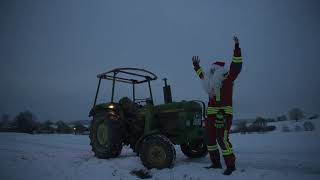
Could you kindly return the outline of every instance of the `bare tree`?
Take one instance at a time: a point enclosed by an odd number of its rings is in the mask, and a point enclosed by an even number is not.
[[[288,114],[289,115],[289,119],[291,120],[295,120],[297,121],[302,119],[303,117],[304,119],[304,114],[302,110],[298,108],[294,108],[290,110]]]
[[[20,112],[15,118],[13,123],[16,128],[16,129],[18,132],[29,133],[33,133],[33,132],[36,128],[36,121],[35,123],[36,118],[34,114],[33,113],[29,111],[24,111],[26,112]]]
[[[306,131],[314,131],[315,127],[313,123],[309,121],[308,121],[303,124],[305,132]]]
[[[0,124],[0,128],[7,128],[7,125],[8,127],[10,123],[9,116],[8,114],[4,113],[3,115],[2,113]]]

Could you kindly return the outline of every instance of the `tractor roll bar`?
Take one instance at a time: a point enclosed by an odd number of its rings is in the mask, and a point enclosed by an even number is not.
[[[114,80],[119,82],[128,83],[140,84],[145,82],[152,81],[157,79],[157,76],[153,73],[149,71],[143,69],[135,68],[117,68],[110,71],[103,73],[97,75],[98,78],[109,80]],[[138,77],[140,77],[140,79],[136,78],[135,79],[131,78],[120,77],[116,75],[123,73],[122,74],[130,75]]]
[[[93,108],[96,104],[98,95],[100,87],[101,80],[103,79],[112,81],[112,87],[111,102],[115,101],[114,100],[114,95],[115,81],[125,83],[132,84],[133,92],[133,101],[137,100],[136,99],[135,96],[135,84],[148,83],[149,92],[150,94],[150,98],[153,104],[153,97],[150,82],[156,80],[157,80],[157,76],[153,73],[144,69],[134,68],[117,68],[110,71],[103,73],[97,75],[97,76],[99,80],[95,98]]]

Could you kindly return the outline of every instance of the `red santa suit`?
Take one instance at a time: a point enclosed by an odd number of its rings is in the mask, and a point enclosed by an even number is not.
[[[233,88],[234,82],[238,76],[240,72],[242,67],[242,63],[241,50],[238,43],[236,42],[231,65],[229,71],[224,72],[218,91],[217,89],[213,90],[215,92],[209,95],[209,100],[207,112],[207,119],[205,123],[206,136],[207,142],[207,146],[210,156],[214,168],[221,168],[220,155],[218,145],[220,146],[227,168],[235,169],[235,156],[233,152],[232,146],[229,139],[229,132],[231,127],[233,115],[232,98],[233,100]],[[203,71],[199,64],[196,64],[194,68],[197,74],[203,81],[208,80],[207,78],[208,74]],[[215,62],[214,66],[218,66],[223,67],[225,62]]]

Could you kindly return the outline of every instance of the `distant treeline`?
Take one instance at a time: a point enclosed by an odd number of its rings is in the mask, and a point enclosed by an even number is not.
[[[236,128],[231,131],[231,133],[243,133],[259,132],[261,133],[275,130],[277,128],[274,126],[268,126],[267,123],[270,122],[286,121],[289,120],[298,121],[302,119],[315,119],[319,118],[319,114],[315,114],[309,117],[306,117],[302,110],[299,108],[293,108],[288,112],[288,116],[286,115],[281,115],[274,119],[272,118],[267,118],[257,117],[252,123],[248,123],[250,122],[246,120],[240,120],[235,124]],[[308,131],[313,131],[315,128],[314,124],[310,122],[305,122],[302,127],[299,126],[295,127],[295,131],[299,131],[303,130]],[[282,129],[283,132],[290,132],[289,127],[285,126]]]
[[[236,125],[236,128],[231,131],[231,133],[242,133],[259,132],[266,132],[275,130],[277,128],[274,126],[267,126],[267,120],[261,117],[259,117],[250,125],[248,125],[247,121],[243,120],[239,121]]]
[[[38,122],[36,117],[33,113],[28,111],[18,113],[13,119],[10,119],[8,114],[2,114],[0,122],[0,131],[5,132],[11,132],[34,133],[64,133],[68,134],[72,133],[77,134],[88,134],[88,125],[84,125],[81,121],[76,121],[72,123],[67,123],[62,121],[52,122],[53,121]],[[271,122],[293,120],[298,121],[302,119],[315,119],[320,118],[318,114],[313,115],[309,117],[306,117],[302,110],[298,108],[293,108],[288,112],[288,116],[284,115],[279,116],[275,119],[258,117],[253,121],[241,120],[233,122],[237,127],[230,132],[233,133],[260,132],[266,132],[275,130],[277,128],[274,126],[268,126],[266,122]],[[303,129],[310,129],[310,124],[307,124]],[[287,127],[284,127],[284,132],[286,132]]]
[[[11,132],[32,133],[55,133],[72,134],[70,133],[76,134],[80,134],[84,133],[88,131],[88,127],[84,126],[80,121],[77,121],[72,123],[68,123],[61,121],[53,122],[48,120],[44,122],[38,122],[36,117],[33,113],[29,111],[24,111],[26,112],[20,112],[12,119],[11,120],[8,114],[3,114],[1,118],[0,125],[0,131],[3,132]]]

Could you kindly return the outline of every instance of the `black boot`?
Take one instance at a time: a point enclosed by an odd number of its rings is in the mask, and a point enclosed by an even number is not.
[[[208,169],[212,169],[210,168],[217,169],[222,169],[222,166],[220,162],[219,163],[215,163],[207,167],[204,168]]]
[[[233,166],[227,167],[227,168],[224,172],[223,174],[226,175],[231,175],[233,171],[237,170],[236,169],[234,164]]]

